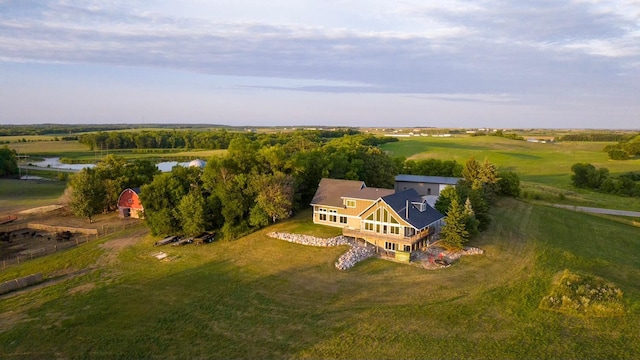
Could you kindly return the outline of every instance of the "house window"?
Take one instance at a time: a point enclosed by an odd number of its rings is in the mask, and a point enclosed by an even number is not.
[[[345,216],[340,216],[340,223],[343,224],[347,224],[347,217]]]
[[[400,227],[398,226],[390,226],[389,232],[392,234],[399,235],[400,233]]]
[[[319,220],[324,221],[326,221],[327,217],[327,215],[323,213],[320,213],[319,216]]]
[[[346,207],[349,208],[355,208],[356,206],[356,201],[354,200],[346,200]]]
[[[391,250],[395,251],[397,248],[395,243],[391,242],[385,242],[385,249],[387,250]]]
[[[368,231],[373,231],[374,229],[374,224],[370,223],[365,223],[365,230]]]
[[[329,217],[329,221],[332,222],[336,222],[337,217],[335,216],[337,215],[330,215]]]
[[[404,245],[404,251],[406,252],[410,252],[411,250],[411,246],[409,245]]]

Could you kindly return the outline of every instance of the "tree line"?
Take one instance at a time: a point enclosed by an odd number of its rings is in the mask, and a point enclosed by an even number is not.
[[[615,177],[611,176],[607,168],[597,168],[593,165],[589,163],[576,163],[571,168],[573,174],[571,178],[573,185],[579,188],[584,188],[591,189],[606,193],[624,196],[640,197],[640,172],[629,172]]]
[[[204,131],[203,130],[150,130],[117,132],[111,131],[103,131],[79,135],[78,141],[83,144],[89,146],[91,150],[98,149],[208,149],[227,149],[231,141],[237,137],[247,137],[253,141],[273,144],[286,142],[289,133],[259,133],[235,132],[224,129]],[[314,141],[358,134],[357,130],[349,128],[332,130],[317,130],[307,131],[299,130],[293,131],[294,135],[306,137]]]
[[[627,160],[632,158],[640,154],[640,134],[626,136],[619,140],[618,144],[611,145],[607,145],[603,150],[608,153],[610,159],[615,160]]]

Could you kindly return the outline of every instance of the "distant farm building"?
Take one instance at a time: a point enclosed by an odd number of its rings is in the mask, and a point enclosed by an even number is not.
[[[126,188],[120,195],[118,199],[118,205],[119,216],[122,218],[126,218],[130,217],[135,218],[142,218],[144,210],[139,198],[140,190],[139,188]]]
[[[206,163],[206,162],[200,159],[195,159],[188,163],[188,167],[198,167],[202,169],[205,167]]]

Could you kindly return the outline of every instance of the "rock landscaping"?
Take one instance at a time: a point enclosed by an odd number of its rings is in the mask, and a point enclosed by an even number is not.
[[[335,264],[336,269],[345,270],[351,268],[357,263],[365,259],[375,255],[375,249],[358,243],[358,242],[351,238],[343,236],[339,236],[332,238],[320,238],[306,235],[276,232],[272,232],[267,234],[270,237],[279,239],[294,243],[311,246],[325,247],[345,245],[349,245],[351,249],[342,255]]]
[[[349,237],[339,236],[332,238],[321,238],[307,235],[277,232],[273,232],[266,234],[270,237],[290,242],[309,246],[326,247],[345,245],[352,247],[336,261],[335,266],[337,269],[344,270],[349,269],[359,262],[370,257],[376,256],[375,247],[364,245]],[[454,252],[448,251],[438,246],[431,246],[416,259],[422,263],[424,268],[431,269],[446,267],[464,255],[476,255],[483,254],[484,250],[474,247],[466,247],[459,251]]]

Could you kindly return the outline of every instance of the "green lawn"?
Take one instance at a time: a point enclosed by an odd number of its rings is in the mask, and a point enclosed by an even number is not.
[[[154,238],[144,236],[115,256],[105,239],[8,269],[1,273],[2,280],[41,271],[47,278],[63,271],[76,271],[98,263],[88,274],[0,301],[0,357],[7,358],[328,358],[636,358],[640,351],[640,282],[640,229],[603,218],[506,199],[494,209],[494,225],[474,243],[486,251],[485,255],[465,258],[450,268],[433,271],[372,258],[347,271],[335,270],[333,263],[346,248],[312,248],[267,238],[264,233],[274,230],[335,234],[335,230],[312,225],[308,214],[231,242],[218,242],[205,246],[153,247]],[[625,316],[611,318],[571,316],[539,309],[539,303],[551,291],[554,279],[566,269],[577,274],[600,276],[624,291]],[[150,255],[165,250],[175,260],[163,263]],[[135,229],[123,234],[122,238],[140,231]]]
[[[13,210],[17,210],[48,205],[55,204],[62,195],[66,186],[66,182],[58,181],[44,180],[40,181],[8,179],[0,179],[0,212]]]

